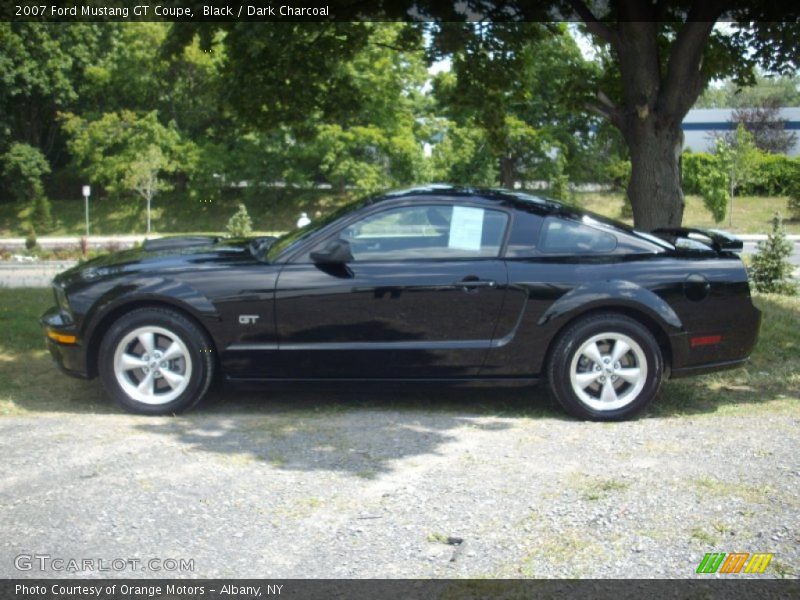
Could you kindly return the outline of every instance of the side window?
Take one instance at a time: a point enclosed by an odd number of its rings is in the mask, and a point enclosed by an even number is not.
[[[592,254],[613,252],[617,245],[617,238],[612,234],[590,226],[574,221],[549,216],[545,221],[542,229],[540,246],[542,251],[546,253],[571,254]]]
[[[537,215],[520,210],[515,213],[506,250],[506,257],[529,257],[539,254],[538,243],[543,219]]]
[[[495,257],[499,254],[508,218],[505,212],[476,207],[441,205],[419,205],[390,209],[370,216],[350,225],[340,232],[340,238],[348,241],[355,261],[426,259],[431,258],[450,258]]]

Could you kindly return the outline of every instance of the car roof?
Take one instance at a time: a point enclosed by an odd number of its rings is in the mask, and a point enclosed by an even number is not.
[[[543,216],[553,215],[578,221],[589,221],[593,224],[603,226],[638,237],[645,237],[651,241],[652,239],[624,223],[595,213],[561,203],[546,196],[499,188],[470,187],[436,183],[377,194],[366,200],[362,205],[401,200],[413,201],[418,198],[421,202],[429,200],[433,197],[459,199],[468,199],[492,201]]]
[[[375,196],[371,199],[371,203],[402,199],[413,200],[417,198],[424,200],[432,196],[444,197],[481,199],[514,205],[527,210],[533,210],[542,214],[568,210],[566,206],[546,197],[497,188],[470,187],[445,184],[431,184],[392,191]]]

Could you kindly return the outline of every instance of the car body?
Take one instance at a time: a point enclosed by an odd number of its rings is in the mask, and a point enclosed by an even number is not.
[[[633,415],[655,396],[663,379],[735,367],[747,359],[757,340],[761,313],[752,305],[746,270],[733,250],[742,244],[723,232],[677,229],[648,234],[543,198],[505,190],[428,186],[365,198],[284,237],[235,240],[206,237],[166,238],[86,262],[54,278],[55,305],[41,320],[52,356],[66,373],[85,378],[101,377],[110,394],[132,411],[161,414],[194,406],[217,374],[230,384],[297,380],[382,380],[513,383],[548,380],[558,401],[574,416],[593,419],[620,419]]]

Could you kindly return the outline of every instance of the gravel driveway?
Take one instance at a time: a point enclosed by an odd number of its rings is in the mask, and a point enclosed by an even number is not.
[[[0,577],[65,575],[54,570],[18,572],[13,565],[18,554],[45,554],[66,559],[194,559],[194,571],[171,574],[198,577],[437,577],[692,577],[705,552],[771,552],[776,554],[765,576],[797,576],[800,564],[800,412],[796,408],[653,417],[619,424],[578,423],[548,409],[544,393],[525,390],[413,390],[409,391],[275,391],[259,395],[218,394],[197,412],[177,418],[147,418],[118,413],[111,405],[103,415],[73,410],[0,418]],[[125,570],[119,576],[159,577],[165,572]],[[108,577],[117,572],[67,572],[68,576]]]

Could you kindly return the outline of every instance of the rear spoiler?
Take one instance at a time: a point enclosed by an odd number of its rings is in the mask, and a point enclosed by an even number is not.
[[[713,229],[689,228],[679,227],[677,228],[660,228],[652,231],[651,233],[665,239],[671,243],[675,244],[678,238],[686,238],[708,243],[716,252],[735,251],[740,251],[744,248],[742,240],[734,235],[724,231]]]

